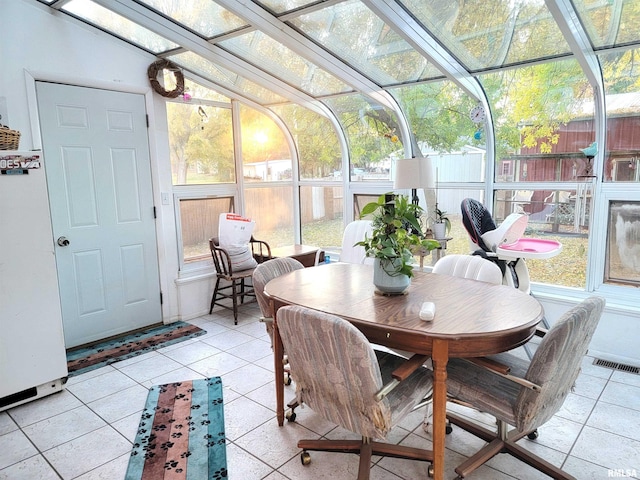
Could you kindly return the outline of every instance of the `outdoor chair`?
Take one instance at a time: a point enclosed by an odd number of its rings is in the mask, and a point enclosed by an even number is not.
[[[355,327],[341,317],[298,306],[286,306],[277,311],[277,326],[290,362],[292,375],[296,385],[296,401],[307,406],[323,418],[361,436],[359,440],[331,440],[325,439],[299,440],[298,447],[302,449],[301,459],[304,466],[312,461],[308,451],[327,451],[360,454],[358,480],[369,479],[372,454],[430,462],[434,461],[431,450],[379,442],[386,439],[389,431],[428,396],[432,389],[432,373],[422,365],[428,356],[417,355],[408,360],[388,352],[375,351],[364,335]],[[430,467],[424,473],[425,479]],[[329,463],[327,470],[333,468]]]
[[[508,453],[555,479],[566,480],[575,478],[515,442],[526,436],[534,440],[537,436],[536,430],[558,412],[574,385],[580,371],[581,364],[600,319],[605,303],[603,298],[591,297],[572,308],[557,321],[543,338],[531,360],[526,360],[511,353],[504,353],[480,359],[450,359],[447,368],[447,390],[449,397],[495,417],[497,421],[497,431],[491,431],[457,414],[447,412],[449,421],[489,443],[455,469],[459,479],[464,478],[498,453]],[[508,432],[508,425],[516,427]]]
[[[251,282],[247,283],[251,278],[257,265],[271,257],[270,247],[266,242],[257,240],[252,237],[246,249],[237,250],[221,247],[218,243],[218,238],[210,238],[209,244],[216,273],[216,281],[211,301],[209,315],[213,310],[214,306],[219,306],[233,311],[234,322],[237,326],[238,312],[238,304],[250,303],[256,300],[253,286]],[[223,300],[231,300],[231,306],[227,303]],[[246,297],[250,300],[245,301]]]

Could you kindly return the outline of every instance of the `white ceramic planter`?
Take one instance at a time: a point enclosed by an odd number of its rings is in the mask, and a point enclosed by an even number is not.
[[[433,231],[435,239],[442,239],[446,238],[446,224],[444,223],[434,223],[432,226]]]
[[[391,265],[385,265],[381,259],[375,257],[373,269],[374,271],[373,280],[374,286],[382,293],[391,295],[403,293],[410,284],[411,279],[407,275],[399,274],[390,274],[387,272],[393,272],[395,266]]]

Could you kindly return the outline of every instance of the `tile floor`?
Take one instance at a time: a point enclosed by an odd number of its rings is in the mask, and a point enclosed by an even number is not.
[[[228,465],[231,480],[289,480],[355,479],[358,461],[355,455],[312,452],[312,463],[305,468],[300,464],[297,439],[324,436],[335,438],[350,434],[320,419],[308,408],[297,410],[297,422],[278,427],[275,416],[272,357],[269,340],[255,304],[246,306],[236,327],[226,311],[198,318],[192,322],[207,330],[207,335],[71,378],[63,391],[0,413],[0,479],[13,480],[94,479],[117,480],[125,477],[129,454],[148,389],[151,385],[210,376],[222,376],[224,386]],[[563,468],[580,480],[631,477],[640,479],[640,376],[593,366],[591,358],[585,358],[582,373],[574,390],[559,413],[540,429],[537,441],[522,440],[521,444]],[[467,478],[471,480],[536,479],[547,477],[506,455],[499,455]],[[372,480],[427,479],[427,463],[377,458],[371,472]],[[446,479],[456,478],[453,467],[481,446],[482,442],[458,428],[447,438]],[[416,411],[391,432],[391,438],[394,442],[428,447],[431,441],[421,426],[423,411]],[[489,417],[453,406],[465,413],[491,424]],[[286,387],[288,399],[293,396],[293,387]]]

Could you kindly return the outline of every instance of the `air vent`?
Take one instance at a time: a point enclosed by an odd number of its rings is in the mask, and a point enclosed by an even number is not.
[[[640,374],[640,368],[638,367],[627,365],[596,358],[593,363],[595,365],[615,370],[623,371],[624,372],[636,374]]]

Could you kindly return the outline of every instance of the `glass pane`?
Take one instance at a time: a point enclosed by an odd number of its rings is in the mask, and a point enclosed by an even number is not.
[[[347,92],[353,89],[324,70],[319,68],[309,61],[300,56],[281,43],[276,41],[260,32],[255,31],[250,33],[232,38],[228,40],[221,41],[219,45],[251,63],[257,65],[278,77],[283,79],[304,91],[314,96],[319,96]]]
[[[210,0],[190,0],[188,6],[181,2],[168,2],[165,0],[142,0],[144,3],[190,29],[208,38],[246,26],[248,24],[242,19]]]
[[[440,78],[443,74],[432,65],[369,9],[358,0],[351,0],[290,19],[290,23],[346,62],[362,72],[377,83],[387,85],[430,78]]]
[[[532,282],[537,282],[582,288],[586,287],[586,274],[589,230],[592,196],[591,185],[586,183],[578,183],[575,190],[502,190],[495,193],[493,217],[498,227],[507,216],[513,213],[523,213],[528,215],[528,223],[524,237],[555,240],[562,244],[562,250],[560,254],[550,259],[538,260],[527,259],[526,262]]]
[[[597,48],[623,45],[628,42],[637,42],[640,29],[640,3],[635,0],[602,1],[596,0],[572,0],[578,14],[593,45]]]
[[[599,56],[600,58],[604,75],[607,115],[607,141],[605,157],[605,180],[617,182],[640,182],[640,86],[636,80],[640,74],[638,64],[639,48]]]
[[[132,43],[155,53],[161,53],[178,47],[178,45],[143,27],[97,4],[90,0],[70,0],[62,9],[108,31],[125,39]]]
[[[588,148],[595,139],[593,91],[576,60],[550,62],[521,68],[512,69],[480,76],[490,99],[495,126],[497,156],[496,181],[521,181],[534,182],[567,181],[582,181],[588,173],[591,161],[582,150]]]
[[[209,247],[209,239],[218,235],[219,214],[229,212],[234,212],[234,202],[232,197],[209,197],[205,198],[180,198],[179,203],[179,219],[181,232],[183,257],[185,264],[206,259],[211,260],[211,253]]]
[[[187,96],[182,95],[185,102],[192,101],[195,99],[226,103],[230,104],[231,102],[230,98],[199,84],[188,79],[185,79],[185,93]]]
[[[342,175],[342,154],[335,129],[328,119],[312,111],[296,105],[285,106],[272,108],[286,123],[294,138],[300,159],[299,172],[301,179],[315,179],[329,181],[341,181]]]
[[[605,275],[605,282],[610,283],[636,286],[640,286],[640,202],[618,201],[611,201],[609,205],[609,214],[607,244],[607,257]]]
[[[396,135],[399,130],[396,115],[382,106],[361,95],[350,95],[328,99],[324,102],[334,111],[345,131],[348,139],[351,159],[350,172],[351,181],[373,181],[390,180],[391,154],[404,158],[404,152],[401,139]]]
[[[423,155],[431,157],[434,167],[438,169],[441,181],[484,181],[485,173],[485,137],[482,124],[475,124],[470,121],[469,112],[477,103],[466,95],[463,91],[450,81],[442,81],[425,84],[399,87],[390,90],[401,106],[408,118],[410,128],[416,139]]]
[[[170,157],[173,185],[228,183],[235,183],[235,167],[231,109],[187,103],[167,102],[168,129],[171,158]]]
[[[283,133],[275,122],[265,115],[255,110],[245,106],[241,106],[242,145],[243,173],[245,182],[265,182],[292,181],[292,162],[288,144]]]
[[[257,2],[261,4],[268,9],[277,14],[283,13],[303,7],[310,4],[317,3],[319,0],[257,0]]]
[[[278,103],[283,103],[287,100],[277,94],[250,81],[192,52],[187,52],[169,56],[168,58],[177,64],[196,73],[209,80],[222,86],[246,96],[261,104]]]
[[[279,185],[266,188],[257,187],[244,189],[246,215],[256,222],[254,233],[254,237],[267,242],[271,248],[294,244],[295,236],[293,221],[293,190],[291,185]]]
[[[302,233],[302,243],[306,245],[317,246],[332,252],[340,251],[344,227],[343,222],[343,187],[334,186],[302,186],[300,190],[300,202]]]
[[[426,28],[435,37],[470,70],[474,71],[571,53],[568,45],[546,6],[544,0],[472,0],[464,2],[447,2],[446,9],[441,2],[427,2],[423,0],[400,0]]]

